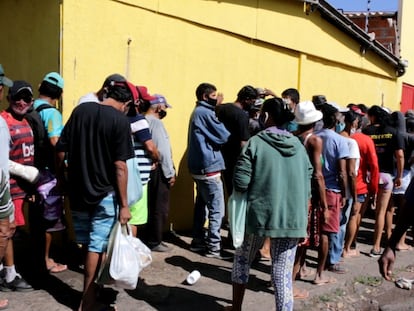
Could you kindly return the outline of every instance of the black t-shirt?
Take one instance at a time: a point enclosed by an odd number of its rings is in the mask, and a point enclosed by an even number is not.
[[[363,130],[363,133],[369,135],[373,139],[375,146],[378,158],[378,163],[380,172],[388,173],[394,176],[394,152],[397,150],[404,150],[404,139],[402,135],[394,128],[389,126],[381,127],[373,125],[370,125]]]
[[[231,134],[226,144],[223,145],[222,152],[224,158],[226,163],[226,168],[230,168],[227,166],[234,166],[238,157],[240,153],[241,147],[240,145],[241,141],[246,141],[250,138],[249,127],[249,117],[247,113],[242,109],[238,107],[232,103],[224,104],[216,106],[217,118],[224,124],[226,128]]]
[[[57,151],[67,151],[68,169],[69,193],[72,210],[91,210],[110,192],[116,189],[115,161],[128,159],[134,157],[131,137],[130,122],[124,114],[110,106],[94,103],[83,103],[74,110],[63,130],[57,146]]]

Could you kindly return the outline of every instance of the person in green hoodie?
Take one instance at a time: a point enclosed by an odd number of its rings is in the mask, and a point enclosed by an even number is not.
[[[240,192],[247,192],[246,233],[242,246],[236,249],[232,272],[233,296],[233,305],[226,310],[240,311],[249,275],[250,266],[265,237],[271,237],[271,277],[274,288],[276,310],[293,310],[292,271],[297,245],[301,239],[307,237],[307,226],[308,200],[310,196],[310,182],[313,170],[306,151],[299,139],[287,131],[282,129],[282,125],[294,119],[294,115],[283,102],[281,98],[274,97],[263,102],[260,119],[265,129],[250,139],[243,148],[236,164],[233,179],[234,190]]]

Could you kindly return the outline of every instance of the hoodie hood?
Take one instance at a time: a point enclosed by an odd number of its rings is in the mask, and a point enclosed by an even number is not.
[[[297,137],[292,135],[279,134],[270,132],[264,130],[257,134],[258,137],[263,140],[275,149],[279,151],[281,155],[285,157],[289,157],[294,155],[298,152],[298,148],[302,146],[302,145]]]

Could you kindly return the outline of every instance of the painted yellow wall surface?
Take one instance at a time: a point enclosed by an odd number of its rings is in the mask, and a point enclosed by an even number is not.
[[[414,85],[414,42],[413,38],[414,22],[414,18],[412,18],[414,10],[414,1],[406,0],[400,0],[401,14],[402,12],[401,21],[401,36],[400,34],[401,42],[401,50],[402,58],[408,60],[408,67],[406,70],[406,74],[400,79],[403,81],[412,85]]]
[[[350,102],[362,102],[368,105],[379,104],[384,100],[386,106],[391,106],[398,98],[398,86],[393,67],[370,51],[365,55],[360,54],[358,44],[325,20],[316,12],[306,15],[301,1],[273,0],[247,0],[215,1],[193,0],[63,0],[61,21],[57,1],[30,1],[31,5],[45,9],[53,2],[55,6],[45,14],[38,15],[46,20],[39,32],[50,41],[50,52],[45,55],[43,50],[32,49],[33,59],[42,59],[55,71],[59,66],[58,58],[60,45],[60,65],[65,82],[63,101],[63,116],[66,121],[81,95],[98,90],[107,75],[117,72],[126,76],[135,84],[148,86],[150,93],[163,93],[172,106],[165,121],[171,140],[174,160],[178,174],[177,182],[172,191],[170,219],[176,229],[190,228],[192,223],[192,208],[194,197],[194,186],[186,165],[187,130],[189,118],[195,104],[195,89],[200,82],[211,82],[224,94],[226,103],[234,101],[238,90],[246,84],[269,88],[278,94],[288,87],[298,88],[304,101],[315,94],[325,94],[328,99],[344,106]],[[23,0],[1,0],[0,5],[0,23],[5,23],[3,10],[4,2],[22,4]],[[0,56],[13,64],[17,62],[11,52],[0,51]],[[40,79],[47,66],[42,61]],[[60,24],[61,28],[61,43],[59,37]],[[27,30],[26,38],[32,33]]]
[[[3,64],[7,76],[14,80],[25,80],[32,84],[36,97],[38,86],[45,74],[51,71],[59,71],[60,18],[59,1],[51,0],[34,1],[18,0],[0,0],[0,29],[2,29],[0,55],[0,63]],[[1,109],[7,107],[6,98],[1,106]]]

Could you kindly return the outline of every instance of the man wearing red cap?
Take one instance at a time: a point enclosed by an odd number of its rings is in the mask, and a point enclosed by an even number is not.
[[[112,80],[104,90],[102,103],[86,102],[74,109],[62,132],[56,148],[60,159],[60,179],[63,175],[65,151],[67,154],[68,190],[77,242],[87,246],[85,265],[83,294],[79,310],[88,310],[101,309],[100,303],[97,298],[99,287],[94,282],[98,272],[99,265],[103,258],[107,248],[110,231],[118,219],[121,224],[126,224],[131,217],[127,200],[127,176],[128,172],[126,160],[134,156],[131,138],[130,124],[125,114],[129,104],[137,102],[138,94],[136,87],[128,82],[120,82]]]

